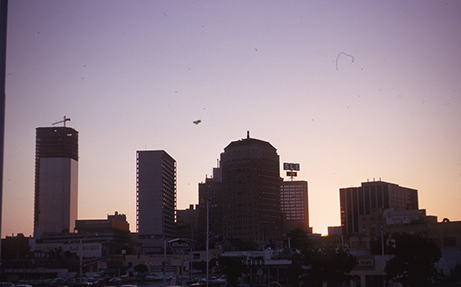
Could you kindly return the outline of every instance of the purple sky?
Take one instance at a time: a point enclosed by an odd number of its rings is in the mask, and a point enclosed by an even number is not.
[[[281,161],[301,163],[299,178],[309,182],[310,219],[316,233],[326,233],[326,226],[340,225],[339,188],[358,185],[365,180],[376,178],[419,190],[419,207],[442,219],[461,220],[461,17],[461,1],[127,1],[26,1],[16,0],[9,3],[6,118],[2,236],[19,233],[32,234],[33,225],[35,128],[49,125],[66,115],[73,120],[68,124],[80,132],[79,187],[79,219],[102,219],[116,211],[126,214],[132,230],[136,229],[136,150],[163,149],[177,160],[177,204],[182,209],[197,203],[198,183],[211,173],[221,152],[232,141],[245,137],[248,129],[252,137],[268,141],[277,148]],[[191,123],[198,119],[203,121],[198,125]]]

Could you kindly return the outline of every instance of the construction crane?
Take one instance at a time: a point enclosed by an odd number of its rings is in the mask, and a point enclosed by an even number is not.
[[[63,123],[65,128],[66,126],[66,121],[70,121],[71,120],[70,118],[66,118],[66,116],[64,116],[63,120],[53,123],[51,124],[53,125],[60,124],[58,123]]]

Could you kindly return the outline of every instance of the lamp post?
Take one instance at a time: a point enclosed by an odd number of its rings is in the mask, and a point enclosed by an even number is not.
[[[164,286],[166,286],[166,241],[164,237],[164,234],[163,236],[163,240],[164,246],[163,244],[164,249],[163,247],[164,254],[163,271],[163,276]]]
[[[152,238],[159,239],[163,240],[163,251],[164,255],[163,268],[163,285],[166,286],[166,243],[165,236],[163,233],[163,238],[162,238],[152,235],[150,236],[151,240]]]
[[[209,200],[207,197],[206,201],[207,217],[206,215],[207,225],[206,244],[206,287],[209,287]]]
[[[385,255],[384,248],[384,244],[383,227],[381,224],[379,231],[380,229],[381,237],[381,241],[382,255],[381,259],[383,271],[383,287],[385,287],[385,264],[384,253]],[[374,224],[372,224],[371,227],[373,228],[378,227]]]
[[[80,266],[79,271],[80,271],[79,275],[80,279],[80,283],[82,283],[82,275],[83,257],[83,240],[88,237],[93,235],[97,236],[99,234],[95,233],[93,234],[89,234],[85,236],[80,239],[79,248],[79,256]]]
[[[384,248],[383,231],[383,226],[380,226],[381,238],[382,255],[382,259],[383,273],[383,287],[385,287],[385,265],[384,252]]]

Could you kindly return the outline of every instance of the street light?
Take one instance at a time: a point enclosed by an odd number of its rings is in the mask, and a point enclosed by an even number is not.
[[[206,224],[207,228],[206,233],[206,287],[209,287],[209,239],[210,241],[209,234],[209,203],[210,199],[208,198],[202,198],[201,201],[206,201]],[[216,236],[212,238],[211,239],[218,237]]]
[[[204,199],[206,200],[207,218],[206,216],[207,222],[207,226],[206,243],[206,287],[209,287],[209,200],[208,198]]]
[[[96,233],[92,233],[94,234],[89,234],[85,236],[80,239],[79,249],[80,269],[80,283],[82,283],[82,274],[83,256],[83,251],[82,244],[84,239],[88,237],[93,235],[95,236],[99,235]]]
[[[163,249],[164,253],[163,270],[163,282],[165,287],[166,285],[166,242],[164,234],[163,233],[163,238],[158,237],[153,235],[150,236],[150,238],[160,239],[163,240]]]
[[[385,272],[384,253],[385,255],[384,248],[383,231],[383,227],[381,224],[379,231],[380,229],[381,237],[381,241],[382,255],[381,262],[382,260],[383,276],[383,287],[385,287]],[[371,227],[373,228],[378,227],[374,224],[372,224]]]

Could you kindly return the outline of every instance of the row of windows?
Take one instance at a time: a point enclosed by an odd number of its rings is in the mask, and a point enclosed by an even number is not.
[[[239,224],[233,223],[235,224],[229,223],[228,227],[229,229],[238,230],[251,230],[253,229],[253,225],[245,225]],[[231,228],[233,227],[229,225],[238,225],[236,226],[234,227],[236,228]],[[254,226],[254,229],[257,229],[257,226]]]
[[[281,210],[284,211],[296,211],[300,212],[304,211],[304,208],[300,207],[282,207]]]

